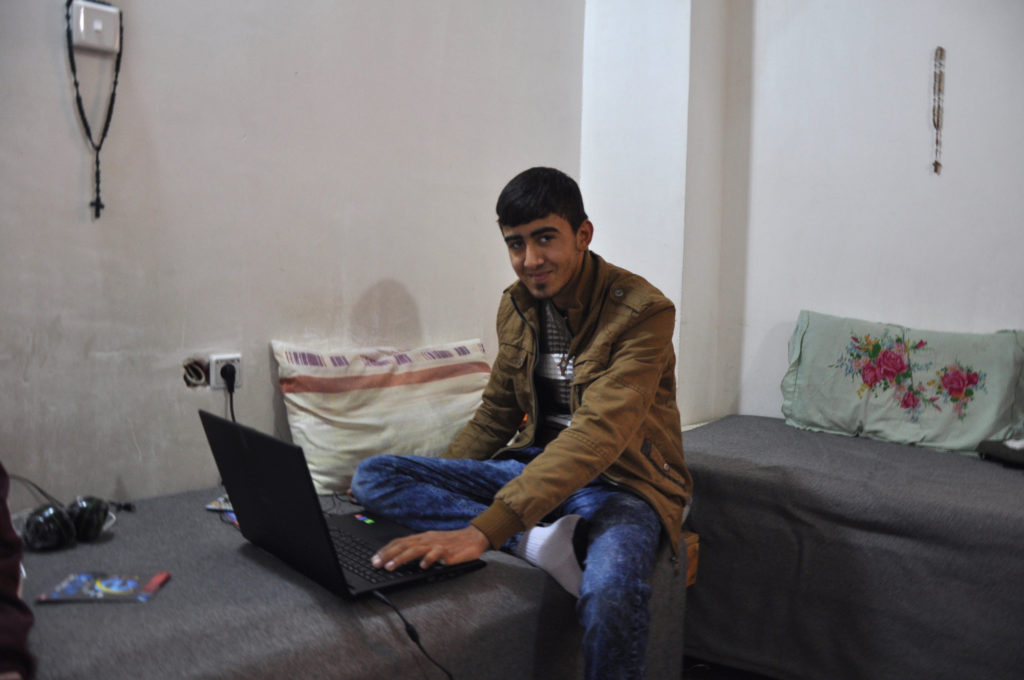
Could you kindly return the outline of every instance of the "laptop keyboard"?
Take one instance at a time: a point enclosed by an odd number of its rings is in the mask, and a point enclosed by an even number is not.
[[[374,568],[370,561],[376,549],[353,535],[331,526],[330,534],[339,561],[343,568],[358,575],[368,581],[375,584],[387,582],[406,575],[421,572],[417,562],[408,563],[393,571],[389,571]]]

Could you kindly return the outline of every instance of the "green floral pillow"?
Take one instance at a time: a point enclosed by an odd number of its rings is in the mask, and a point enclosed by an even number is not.
[[[920,331],[901,326],[832,316],[802,310],[789,345],[789,368],[782,382],[783,412],[790,426],[944,449],[974,451],[981,440],[1020,437],[1024,432],[1024,331],[1007,331],[985,334]]]

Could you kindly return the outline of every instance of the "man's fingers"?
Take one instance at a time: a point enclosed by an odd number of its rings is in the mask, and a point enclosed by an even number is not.
[[[407,563],[420,557],[429,551],[429,547],[421,544],[415,540],[416,536],[394,539],[378,551],[370,561],[375,568],[382,568],[392,571]]]
[[[374,567],[391,571],[411,561],[419,559],[421,567],[425,569],[436,563],[454,564],[478,558],[489,546],[487,539],[479,530],[473,527],[460,530],[435,532],[427,532],[393,540],[378,551],[371,560]]]
[[[392,571],[407,563],[422,558],[419,565],[424,569],[428,568],[438,561],[443,561],[445,551],[442,547],[419,543],[413,543],[401,538],[397,541],[393,541],[376,553],[371,560],[374,567]]]
[[[436,546],[424,555],[420,563],[421,568],[426,569],[430,567],[435,563],[439,562],[443,564],[445,552],[440,546]]]
[[[376,568],[384,568],[389,570],[393,570],[407,561],[413,558],[402,559],[402,555],[404,548],[399,544],[400,538],[389,543],[379,550],[371,559],[372,565]]]

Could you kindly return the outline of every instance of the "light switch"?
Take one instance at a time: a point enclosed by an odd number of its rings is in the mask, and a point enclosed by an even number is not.
[[[120,10],[113,6],[85,0],[73,0],[71,6],[71,22],[72,44],[76,47],[106,52],[118,52],[120,45]]]

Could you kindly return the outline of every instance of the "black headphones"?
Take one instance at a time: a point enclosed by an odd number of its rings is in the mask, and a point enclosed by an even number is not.
[[[91,496],[80,496],[67,506],[63,505],[31,480],[15,475],[10,475],[11,479],[20,481],[32,487],[50,502],[31,511],[26,517],[21,533],[22,540],[30,550],[53,550],[73,546],[77,541],[90,542],[98,539],[115,518],[111,508],[131,511],[135,507],[131,504],[114,503]]]

